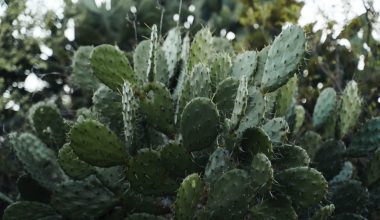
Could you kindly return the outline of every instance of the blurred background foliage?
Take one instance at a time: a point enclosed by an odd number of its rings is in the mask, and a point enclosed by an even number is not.
[[[181,1],[157,0],[114,0],[110,1],[86,0],[51,0],[49,4],[61,4],[60,10],[33,10],[30,6],[39,7],[36,3],[45,4],[40,0],[0,0],[0,174],[0,192],[12,192],[12,184],[6,184],[15,180],[18,170],[14,160],[4,160],[10,156],[4,142],[4,136],[11,131],[23,129],[25,125],[23,117],[31,104],[46,99],[54,101],[59,105],[65,117],[74,117],[77,108],[91,105],[91,93],[73,84],[71,79],[72,67],[71,57],[79,46],[107,43],[117,45],[127,52],[133,50],[138,42],[149,36],[150,28],[153,24],[158,24],[163,35],[171,28],[177,24],[186,32],[193,33],[204,26],[210,26],[213,32],[232,41],[237,50],[258,50],[271,43],[274,38],[287,24],[300,22],[300,16],[306,2],[293,0],[185,0]],[[379,38],[380,28],[379,9],[376,9],[374,0],[353,1],[340,0],[348,5],[345,9],[349,15],[351,2],[360,2],[365,10],[345,21],[345,25],[337,30],[337,22],[320,10],[319,16],[324,17],[327,22],[322,28],[317,22],[304,25],[308,33],[308,52],[298,74],[300,81],[299,98],[297,102],[305,107],[309,121],[317,97],[324,87],[332,86],[340,93],[349,79],[357,80],[366,102],[363,117],[379,116],[380,110],[380,45]]]

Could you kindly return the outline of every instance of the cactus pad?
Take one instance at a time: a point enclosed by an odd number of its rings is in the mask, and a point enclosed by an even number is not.
[[[66,174],[70,177],[74,179],[79,180],[83,179],[94,173],[94,168],[85,162],[80,160],[76,154],[75,156],[75,154],[70,146],[70,144],[66,144],[59,150],[58,155],[58,162],[61,167]]]
[[[274,148],[274,153],[275,157],[272,162],[278,169],[284,169],[301,166],[308,166],[310,162],[310,159],[306,151],[302,148],[298,146],[294,145],[290,145],[286,144],[286,145],[279,146]]]
[[[181,128],[180,128],[183,140],[183,144],[185,148],[189,151],[194,151],[203,149],[209,147],[214,141],[217,135],[218,131],[219,114],[215,105],[210,99],[204,98],[194,98],[191,102],[187,104],[182,114],[181,124]],[[202,117],[199,116],[202,115]]]
[[[332,88],[325,88],[321,93],[318,98],[314,108],[313,117],[313,126],[317,129],[321,128],[327,123],[331,123],[330,120],[336,108],[337,99],[335,90]]]
[[[181,35],[179,28],[174,28],[170,30],[169,31],[165,40],[163,43],[162,49],[163,49],[167,64],[168,70],[168,75],[170,79],[174,76],[176,67],[180,59],[182,42]]]
[[[191,174],[184,179],[179,188],[177,192],[176,200],[174,206],[175,219],[186,220],[192,220],[199,201],[202,196],[204,189],[204,184],[202,178],[197,174]]]
[[[91,62],[91,66],[95,76],[102,82],[110,88],[115,91],[121,91],[124,81],[127,80],[133,83],[136,81],[134,73],[130,64],[128,60],[123,51],[119,50],[118,48],[111,45],[101,45],[96,47],[95,47],[90,56]]]
[[[350,81],[346,86],[346,87],[343,92],[343,94],[341,98],[341,102],[340,109],[338,112],[338,125],[339,135],[340,137],[344,137],[355,125],[360,115],[362,106],[362,99],[359,94],[358,84],[354,81]]]
[[[93,176],[90,177],[80,181],[69,181],[61,184],[57,186],[52,195],[51,202],[52,206],[58,211],[66,217],[70,218],[79,219],[89,219],[98,217],[106,213],[116,205],[117,201],[117,197],[110,191],[102,185],[100,181]]]
[[[244,161],[249,164],[257,153],[261,153],[265,154],[268,158],[272,158],[273,151],[272,147],[272,143],[269,137],[263,129],[259,128],[247,128],[243,133],[241,139],[241,145],[239,149],[237,149],[239,152],[238,157],[240,161]]]
[[[177,185],[174,180],[169,178],[167,170],[164,168],[159,152],[152,150],[147,149],[143,149],[138,152],[138,154],[129,161],[127,169],[127,178],[131,185],[131,187],[137,191],[147,195],[154,195],[171,194],[177,189]]]
[[[163,84],[159,83],[149,83],[144,86],[144,95],[140,98],[141,100],[140,104],[142,113],[144,114],[146,118],[148,123],[153,127],[162,132],[166,134],[172,135],[174,131],[174,105],[170,93]]]
[[[290,196],[294,204],[301,207],[307,207],[319,203],[326,196],[327,192],[327,183],[322,174],[316,170],[312,168],[306,167],[296,167],[287,169],[278,173],[275,178],[280,185],[279,187],[286,195]]]
[[[253,86],[250,86],[248,90],[248,98],[247,105],[245,113],[240,122],[240,124],[237,133],[241,133],[243,131],[248,128],[256,127],[260,122],[263,119],[265,110],[265,101],[263,96],[258,88]]]
[[[84,121],[76,123],[72,128],[69,135],[71,142],[70,144],[76,155],[82,160],[92,165],[103,167],[108,167],[125,163],[128,157],[128,154],[126,149],[116,135],[105,126],[102,124],[94,120],[84,120]]]
[[[368,152],[372,152],[376,150],[378,147],[380,143],[380,117],[375,117],[377,118],[373,118],[365,123],[358,132],[353,135],[351,144],[350,145],[346,153],[350,155],[357,156],[362,156],[367,155]]]
[[[221,115],[225,118],[229,118],[231,117],[237,92],[239,85],[239,81],[231,77],[229,77],[220,82],[218,86],[217,87],[215,95],[214,93],[213,101],[216,105]]]
[[[254,51],[247,51],[245,52],[240,54],[236,56],[235,60],[233,61],[232,68],[232,77],[233,77],[239,80],[244,76],[245,76],[249,83],[253,80],[253,75],[256,69],[257,65],[257,53]]]
[[[255,187],[260,187],[266,184],[271,184],[273,179],[273,171],[272,166],[270,161],[266,155],[262,153],[257,153],[253,158],[251,166],[249,169],[250,173],[252,176],[252,181]]]
[[[55,183],[60,182],[67,180],[67,177],[61,169],[57,162],[56,154],[53,150],[49,148],[35,136],[29,133],[23,133],[16,137],[12,141],[12,145],[16,155],[18,159],[22,164],[24,168],[31,176],[35,180],[44,187],[48,189],[53,188]]]
[[[231,66],[232,66],[231,59],[229,55],[225,53],[218,53],[211,57],[210,62],[210,75],[213,91],[215,91],[218,85],[225,79],[230,76]]]
[[[206,206],[206,210],[209,210],[210,219],[243,219],[245,214],[245,210],[249,202],[249,198],[253,195],[249,186],[250,178],[248,174],[243,170],[238,169],[234,169],[225,173],[218,179],[210,190],[208,200]]]
[[[267,121],[262,127],[263,129],[268,135],[272,141],[272,142],[277,143],[275,142],[279,143],[285,140],[289,132],[289,127],[285,119],[283,118],[274,118],[274,119]]]
[[[221,175],[229,170],[231,170],[235,166],[231,157],[229,151],[223,148],[217,148],[211,155],[208,162],[204,173],[205,177],[205,180],[211,183],[215,182]]]
[[[66,132],[63,119],[56,105],[52,103],[40,102],[30,108],[28,117],[30,122],[38,137],[49,147],[55,150],[59,148],[64,144],[66,136]]]
[[[293,75],[303,56],[305,49],[305,43],[306,41],[304,32],[302,28],[298,26],[293,25],[282,31],[280,35],[276,37],[273,43],[268,52],[267,62],[265,63],[264,72],[261,83],[261,87],[264,92],[270,92],[274,91],[286,83]]]

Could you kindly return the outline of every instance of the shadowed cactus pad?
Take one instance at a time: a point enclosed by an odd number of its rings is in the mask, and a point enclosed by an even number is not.
[[[287,169],[277,174],[275,178],[279,184],[279,188],[281,188],[286,195],[290,196],[293,202],[298,206],[303,207],[307,207],[311,205],[316,204],[320,201],[325,197],[327,193],[327,189],[328,185],[322,174],[316,170],[312,168],[306,167],[296,167]]]
[[[291,201],[284,197],[279,197],[281,198],[274,198],[267,200],[266,200],[255,206],[251,209],[252,215],[253,218],[259,220],[278,219],[295,220],[299,219],[296,213],[291,204]]]
[[[218,128],[219,114],[214,103],[210,99],[206,98],[194,98],[191,102],[187,104],[183,112],[181,122],[181,132],[183,140],[183,144],[185,148],[189,151],[194,151],[203,149],[209,147],[214,141],[216,137],[218,132]],[[198,137],[195,140],[194,136]]]
[[[144,93],[142,98],[141,96],[141,110],[150,125],[166,134],[172,135],[174,131],[174,105],[170,93],[164,85],[160,83],[150,83],[144,86]]]
[[[94,218],[98,217],[104,214],[108,211],[117,203],[117,199],[113,193],[103,186],[99,180],[92,176],[81,181],[69,181],[61,184],[57,186],[53,193],[51,201],[53,207],[61,213],[71,218],[85,219]]]
[[[58,163],[68,176],[72,177],[71,178],[80,180],[85,178],[94,173],[94,169],[88,164],[83,161],[81,161],[78,157],[73,151],[69,144],[66,144],[59,150],[58,155]]]

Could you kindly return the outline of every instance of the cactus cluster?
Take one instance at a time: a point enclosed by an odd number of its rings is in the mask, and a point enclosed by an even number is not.
[[[22,163],[30,179],[45,192],[32,198],[23,194],[33,185],[19,184],[20,200],[8,206],[4,215],[4,220],[25,219],[175,219],[181,220],[192,219],[325,219],[332,214],[334,207],[328,200],[328,183],[320,172],[310,166],[310,158],[306,152],[308,148],[297,146],[290,140],[292,132],[296,132],[302,124],[304,111],[293,101],[296,95],[296,72],[306,47],[305,33],[299,26],[288,26],[271,44],[260,51],[247,51],[239,54],[219,48],[214,40],[220,43],[221,39],[213,37],[208,28],[203,28],[190,40],[189,34],[184,36],[178,28],[171,29],[165,39],[157,33],[157,27],[153,26],[151,38],[140,43],[133,54],[133,61],[114,45],[101,45],[93,48],[79,49],[81,55],[74,56],[76,64],[82,62],[91,64],[79,66],[103,83],[93,95],[93,107],[79,112],[75,121],[63,120],[52,103],[37,104],[30,113],[31,124],[35,133],[12,134],[9,138],[18,158]],[[341,129],[340,134],[344,135],[355,123],[345,121],[354,113],[346,112],[336,117]],[[378,128],[376,123],[370,121],[351,148],[363,148],[362,142],[373,142],[360,136],[366,131],[372,132]],[[361,193],[363,188],[355,182],[336,187],[335,195],[353,186]],[[319,126],[333,111],[316,113]],[[341,101],[342,108],[356,101],[348,97]],[[367,179],[377,181],[378,173],[374,171]],[[377,169],[378,155],[370,165],[373,170]],[[45,118],[51,117],[55,120],[40,120],[42,111]],[[349,88],[347,94],[355,94],[355,88]],[[378,136],[371,136],[373,140],[378,140]]]
[[[379,205],[380,161],[380,152],[379,148],[380,142],[380,118],[376,117],[368,120],[361,125],[359,123],[363,107],[363,100],[359,93],[358,84],[353,80],[347,83],[345,88],[340,94],[330,87],[323,89],[317,99],[312,118],[313,129],[306,131],[302,137],[304,143],[311,143],[305,149],[310,156],[315,168],[323,173],[325,177],[329,182],[329,189],[328,198],[335,206],[332,219],[378,219],[380,207]]]

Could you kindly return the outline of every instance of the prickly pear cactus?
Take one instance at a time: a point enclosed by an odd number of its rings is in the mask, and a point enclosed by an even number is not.
[[[24,218],[37,219],[147,219],[303,219],[305,209],[315,216],[325,216],[329,214],[325,209],[318,209],[320,204],[327,205],[327,181],[320,172],[309,166],[310,158],[304,149],[294,143],[292,131],[300,130],[303,120],[298,115],[295,128],[289,126],[295,108],[296,80],[295,73],[305,49],[305,38],[303,30],[297,26],[288,27],[269,45],[260,52],[249,51],[235,55],[226,39],[214,38],[208,28],[201,29],[191,41],[188,33],[183,40],[180,28],[172,29],[164,40],[154,25],[150,39],[139,43],[133,54],[133,67],[125,52],[112,45],[101,45],[91,49],[88,59],[91,71],[97,79],[105,85],[97,90],[93,97],[93,106],[78,113],[78,119],[69,123],[69,129],[62,134],[55,129],[56,124],[34,126],[34,131],[41,140],[29,133],[11,137],[16,154],[32,179],[49,191],[48,204],[37,204],[25,201],[18,201],[7,208],[6,219]],[[51,140],[39,135],[50,126],[51,134],[58,133],[65,138],[56,144],[57,152],[47,147],[43,142]],[[369,178],[373,182],[378,177],[371,172]],[[34,213],[37,208],[41,211],[41,216]],[[376,158],[372,163],[375,170]],[[224,48],[217,48],[221,42]],[[58,115],[59,111],[54,109],[54,114]],[[32,126],[39,120],[33,120]]]

